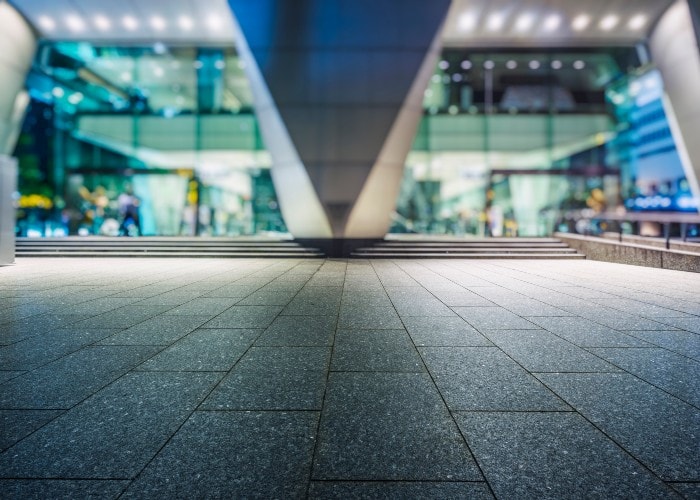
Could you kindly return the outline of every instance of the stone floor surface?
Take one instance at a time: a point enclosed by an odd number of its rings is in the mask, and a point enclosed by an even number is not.
[[[20,259],[15,266],[0,268],[0,498],[370,498],[700,498],[700,274],[583,261],[353,260],[65,259]]]

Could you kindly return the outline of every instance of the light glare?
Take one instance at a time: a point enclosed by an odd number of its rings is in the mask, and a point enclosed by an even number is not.
[[[138,27],[138,22],[134,17],[130,16],[127,16],[123,17],[122,21],[124,28],[130,31],[135,31]]]
[[[534,17],[530,14],[522,14],[517,20],[515,25],[515,29],[520,32],[528,31],[532,26],[534,22]]]
[[[619,21],[618,17],[614,15],[608,15],[602,19],[599,25],[600,28],[605,31],[609,31],[616,27]]]
[[[589,26],[590,22],[590,16],[582,14],[575,17],[572,23],[572,28],[576,31],[583,31]]]
[[[500,30],[503,26],[505,21],[503,15],[499,13],[494,13],[489,16],[487,26],[490,31],[496,31]]]
[[[547,31],[554,31],[560,26],[561,22],[561,17],[556,14],[551,14],[545,19],[544,24],[544,29]]]
[[[476,24],[476,16],[471,13],[463,13],[458,20],[458,28],[462,31],[466,32],[471,31],[475,28]]]
[[[98,30],[102,31],[106,31],[110,29],[111,27],[111,23],[109,19],[104,16],[100,15],[97,15],[94,19],[94,23]]]
[[[78,32],[84,30],[85,26],[83,19],[76,15],[70,15],[66,17],[66,25],[70,30],[74,32]]]
[[[628,23],[628,28],[632,30],[638,30],[644,27],[647,22],[647,17],[642,14],[637,14],[630,19]]]
[[[50,17],[48,16],[42,16],[38,18],[38,23],[41,28],[47,31],[52,31],[55,29],[56,25],[55,21]]]
[[[150,21],[151,27],[157,31],[163,31],[166,27],[167,24],[163,18],[158,16],[153,16]]]
[[[193,22],[191,18],[187,16],[180,16],[178,20],[179,27],[183,30],[186,31],[190,31],[193,27]]]

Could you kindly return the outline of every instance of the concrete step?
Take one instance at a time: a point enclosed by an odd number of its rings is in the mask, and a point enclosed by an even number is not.
[[[352,257],[361,258],[427,258],[520,259],[582,259],[586,257],[557,238],[524,238],[444,239],[432,238],[426,239],[408,238],[404,240],[388,239],[377,243],[370,247],[359,248],[352,253]]]
[[[16,257],[144,257],[259,258],[269,257],[282,258],[315,258],[325,256],[318,249],[304,247],[293,241],[267,238],[217,238],[141,237],[137,238],[115,237],[65,237],[61,238],[18,238],[16,242]]]

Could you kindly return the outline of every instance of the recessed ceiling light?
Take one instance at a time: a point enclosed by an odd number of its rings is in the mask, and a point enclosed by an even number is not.
[[[486,60],[483,65],[485,69],[492,69],[496,66],[495,65],[494,61],[490,60]]]
[[[193,27],[193,22],[191,18],[183,15],[178,18],[178,24],[181,29],[185,31],[190,31]]]
[[[585,62],[581,60],[575,60],[573,64],[574,69],[580,70],[584,68],[585,68]]]
[[[642,28],[646,25],[647,21],[647,17],[642,14],[637,14],[630,19],[628,23],[628,28],[634,30],[638,30]]]
[[[602,30],[607,31],[611,30],[617,26],[619,19],[615,14],[606,16],[600,21],[599,26]]]
[[[514,60],[510,60],[506,62],[506,66],[507,68],[512,70],[517,68],[517,62]]]
[[[65,94],[65,92],[63,88],[61,87],[54,87],[52,91],[52,95],[57,98],[60,98],[64,96]]]
[[[106,17],[102,15],[97,15],[94,19],[94,23],[97,28],[101,31],[106,31],[110,29],[111,28],[111,24],[110,20]]]
[[[48,31],[52,31],[55,29],[56,25],[55,21],[50,17],[48,16],[40,16],[38,19],[38,24],[43,30]]]
[[[475,28],[476,24],[476,16],[470,12],[466,12],[461,15],[458,20],[458,27],[460,31],[466,32],[471,31]]]
[[[225,61],[221,60],[216,60],[218,61],[215,61],[214,65],[216,69],[223,70],[225,67]]]
[[[438,67],[442,70],[447,70],[449,67],[449,62],[445,60],[441,60],[438,64]]]
[[[153,46],[153,50],[155,54],[162,55],[166,53],[167,52],[167,48],[165,44],[161,42],[155,42]]]
[[[561,61],[559,60],[553,60],[551,63],[551,67],[556,70],[561,69],[563,65]]]
[[[207,22],[208,27],[213,30],[217,31],[221,30],[223,24],[221,18],[213,14],[208,17]]]
[[[77,32],[85,30],[85,24],[82,18],[76,15],[70,15],[65,18],[66,25],[70,31]]]
[[[572,28],[576,31],[583,31],[589,26],[590,22],[590,16],[582,14],[575,17],[572,22]]]
[[[153,70],[154,75],[159,78],[163,76],[164,75],[164,71],[162,67],[160,66],[156,66]]]
[[[125,71],[126,72],[122,72],[120,76],[120,79],[125,82],[129,82],[132,81],[132,76],[131,72]]]
[[[531,60],[528,65],[531,68],[529,69],[535,70],[540,68],[541,64],[539,61],[535,60]]]
[[[467,60],[463,60],[460,65],[462,69],[467,70],[471,69],[472,65],[471,61]]]
[[[543,27],[547,31],[554,31],[560,26],[561,22],[561,17],[557,14],[551,14],[545,19]]]
[[[130,31],[133,31],[137,29],[139,24],[137,20],[134,17],[130,16],[124,16],[122,20],[122,25],[123,23],[124,28]]]
[[[154,16],[150,19],[150,23],[151,27],[157,31],[162,31],[166,28],[167,24],[165,20],[162,17],[158,16]]]
[[[489,16],[487,23],[487,27],[489,31],[496,31],[500,30],[503,26],[505,20],[503,15],[499,13],[494,13]]]
[[[456,73],[452,75],[452,79],[453,81],[458,83],[462,81],[463,79],[463,78],[462,74],[458,73]]]
[[[534,23],[534,15],[527,13],[519,16],[515,24],[516,31],[522,32],[527,31],[531,29]]]

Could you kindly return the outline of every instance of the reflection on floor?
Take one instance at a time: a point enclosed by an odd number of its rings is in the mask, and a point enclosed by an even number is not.
[[[4,498],[115,497],[414,498],[543,498],[700,496],[700,275],[587,261],[533,261],[253,259],[42,259],[19,259],[16,266],[0,268],[0,486]]]

